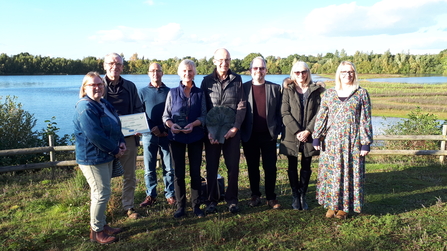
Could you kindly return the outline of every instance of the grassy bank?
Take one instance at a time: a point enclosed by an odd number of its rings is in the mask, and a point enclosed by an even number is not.
[[[409,113],[418,107],[420,107],[423,113],[430,113],[436,115],[441,120],[447,120],[447,90],[447,83],[443,84],[414,84],[400,83],[378,82],[373,82],[361,80],[360,85],[368,90],[372,101],[372,112],[373,116],[384,117],[395,117],[406,118]],[[366,74],[360,74],[359,79],[374,78],[397,77],[401,75]],[[327,88],[334,87],[334,81],[326,81]],[[330,76],[320,75],[326,77],[332,78],[335,76]]]
[[[192,212],[188,210],[188,217],[178,220],[172,217],[175,209],[171,207],[159,195],[159,202],[149,209],[137,209],[143,218],[136,220],[129,219],[122,214],[120,207],[120,179],[113,179],[113,193],[107,213],[109,222],[116,227],[122,227],[126,230],[119,235],[119,242],[105,246],[89,243],[89,188],[79,170],[66,169],[44,170],[19,174],[1,174],[0,179],[0,220],[0,242],[1,250],[217,250],[447,250],[447,229],[446,188],[447,168],[429,164],[375,164],[370,161],[367,165],[366,202],[364,210],[361,214],[353,214],[345,221],[324,218],[325,210],[315,201],[315,183],[317,163],[313,163],[313,172],[308,198],[310,206],[310,211],[296,211],[291,209],[291,193],[288,183],[285,157],[278,162],[278,178],[276,190],[280,202],[284,208],[280,210],[271,210],[265,205],[251,209],[246,205],[250,195],[246,168],[245,164],[241,164],[240,187],[241,213],[236,215],[229,213],[223,203],[219,204],[219,213],[200,219],[192,216]],[[137,171],[138,181],[136,204],[145,198],[143,172],[141,166]],[[160,179],[158,190],[162,194],[163,186]]]
[[[359,74],[358,76],[360,80],[364,79],[381,78],[394,78],[407,77],[407,75],[397,74]],[[317,74],[320,76],[325,78],[334,79],[335,74]]]

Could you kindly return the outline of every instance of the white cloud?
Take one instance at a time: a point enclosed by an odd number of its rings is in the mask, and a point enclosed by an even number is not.
[[[445,13],[447,6],[447,0],[427,0],[423,1],[413,0],[408,0],[404,2],[397,0],[383,0],[371,6],[360,6],[355,2],[338,5],[331,5],[323,8],[313,9],[305,19],[305,25],[307,30],[314,35],[333,36],[363,36],[384,34],[393,35],[416,32],[422,28],[433,26],[437,24],[437,17]]]
[[[257,33],[253,34],[250,38],[250,42],[253,43],[260,43],[266,41],[268,41],[274,38],[277,39],[283,38],[285,39],[289,39],[293,36],[291,31],[287,31],[287,30],[274,27],[269,27],[261,29]]]
[[[161,43],[174,42],[178,40],[183,34],[180,24],[174,23],[170,23],[168,24],[157,29],[156,28],[157,36],[155,37],[155,41]]]
[[[146,1],[145,2],[145,3],[151,6],[154,5],[154,1],[152,0],[148,0]]]
[[[116,29],[110,30],[103,30],[97,31],[95,35],[89,37],[89,39],[98,41],[100,43],[117,42],[115,41],[124,42],[151,43],[162,44],[169,43],[177,41],[182,37],[183,33],[180,24],[172,23],[167,24],[158,28],[138,28],[122,26],[118,26]]]

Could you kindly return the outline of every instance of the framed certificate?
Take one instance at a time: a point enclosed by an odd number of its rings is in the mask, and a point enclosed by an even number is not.
[[[127,115],[123,115],[119,116],[122,126],[122,132],[124,136],[130,136],[135,134],[136,133],[143,133],[150,132],[146,117],[146,115],[143,111],[142,113],[131,114]]]

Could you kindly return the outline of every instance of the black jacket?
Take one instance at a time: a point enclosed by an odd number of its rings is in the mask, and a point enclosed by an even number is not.
[[[301,121],[301,102],[296,89],[291,85],[283,89],[283,93],[281,109],[283,128],[280,146],[280,153],[285,155],[298,156],[301,142],[296,139],[296,134],[307,129],[311,134],[314,130],[315,121],[315,117],[319,109],[321,101],[321,93],[325,92],[324,84],[320,82],[317,84],[313,82],[310,83],[308,88],[309,96],[306,103],[304,106],[304,121]],[[311,135],[303,145],[303,153],[305,157],[315,156],[319,153],[313,148]],[[286,86],[293,82],[289,78],[285,78],[283,85]]]
[[[208,111],[215,106],[225,106],[231,108],[235,112],[236,116],[234,127],[240,129],[242,123],[245,116],[246,109],[245,105],[246,102],[242,86],[242,79],[240,75],[232,73],[230,69],[228,73],[229,75],[228,80],[222,85],[219,81],[216,74],[216,70],[214,70],[212,74],[205,76],[201,84],[201,88],[204,92],[206,100],[207,111]]]
[[[268,129],[271,137],[276,140],[281,130],[282,121],[281,120],[281,86],[271,82],[267,81],[265,82],[266,100],[266,116]],[[250,138],[252,133],[253,125],[253,106],[252,81],[248,81],[243,84],[244,92],[247,101],[246,110],[246,114],[241,130],[241,138],[243,142],[247,142]]]

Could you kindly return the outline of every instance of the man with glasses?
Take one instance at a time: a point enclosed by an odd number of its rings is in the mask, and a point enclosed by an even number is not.
[[[157,63],[150,64],[148,74],[151,81],[149,85],[139,90],[139,94],[140,98],[143,103],[149,126],[151,132],[143,134],[144,162],[145,173],[144,178],[146,186],[146,199],[139,205],[142,207],[151,206],[156,201],[157,193],[156,189],[157,185],[156,167],[157,159],[157,152],[159,152],[162,159],[163,179],[165,186],[165,196],[169,205],[174,205],[176,201],[174,197],[174,171],[171,162],[171,155],[169,149],[169,143],[167,131],[163,124],[162,117],[165,106],[166,98],[170,90],[162,81],[163,71],[161,66]]]
[[[281,86],[265,80],[265,76],[267,71],[265,60],[261,57],[255,57],[250,64],[250,72],[253,80],[244,83],[243,86],[247,102],[247,112],[241,130],[241,136],[243,149],[247,164],[251,193],[251,199],[248,205],[253,207],[261,204],[260,179],[260,157],[262,157],[262,163],[264,171],[265,191],[267,205],[274,209],[278,209],[281,207],[276,198],[275,190],[277,171],[276,165],[277,155],[277,139],[281,129],[282,120],[281,117]]]
[[[104,93],[104,98],[110,102],[114,107],[119,115],[125,115],[143,112],[143,105],[138,95],[137,89],[134,83],[121,77],[121,73],[123,72],[123,59],[118,53],[110,53],[105,56],[104,63],[104,68],[106,72],[105,80],[106,82],[106,89]],[[127,149],[125,153],[120,159],[120,161],[124,168],[122,200],[123,208],[127,215],[131,218],[138,218],[139,214],[134,211],[134,194],[136,186],[136,176],[135,174],[137,151],[139,143],[139,137],[135,135],[132,135],[125,137]]]
[[[217,175],[221,153],[222,150],[228,172],[228,185],[225,194],[225,198],[230,212],[235,213],[239,212],[238,201],[238,181],[240,153],[240,128],[245,116],[245,100],[242,85],[242,79],[240,75],[233,73],[230,69],[231,58],[228,50],[222,48],[215,51],[213,62],[216,67],[214,71],[209,75],[205,76],[201,84],[201,88],[204,92],[206,100],[207,112],[216,106],[223,106],[232,110],[235,114],[235,120],[232,128],[227,131],[224,136],[225,140],[223,144],[219,143],[215,136],[208,132],[207,138],[205,141],[206,161],[206,165],[208,188],[208,193],[206,213],[213,213],[217,211],[218,193]]]

